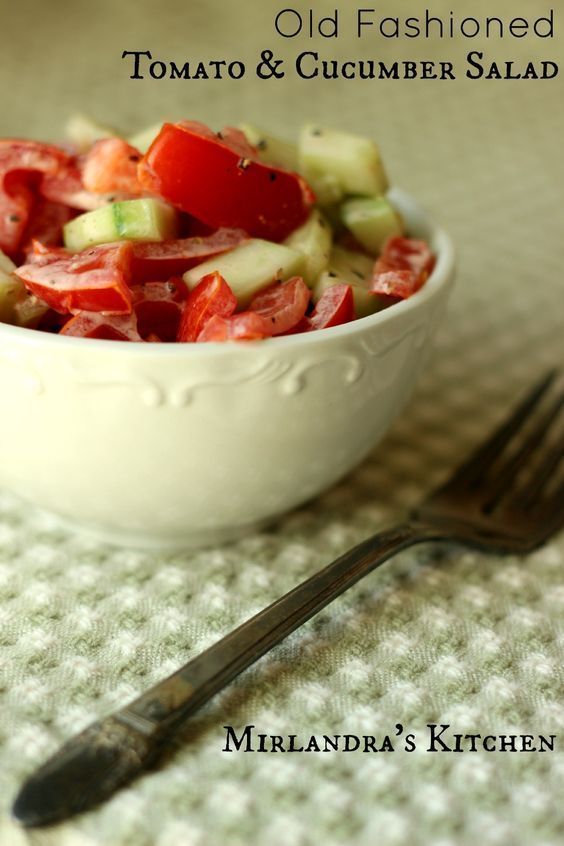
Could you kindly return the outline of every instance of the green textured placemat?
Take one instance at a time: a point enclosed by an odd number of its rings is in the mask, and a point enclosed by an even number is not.
[[[216,126],[245,117],[290,134],[309,117],[376,136],[395,182],[407,188],[447,225],[459,251],[459,278],[434,356],[416,397],[383,444],[349,479],[312,504],[282,519],[276,529],[249,537],[232,547],[182,555],[160,555],[101,547],[78,535],[67,535],[5,494],[0,499],[0,647],[2,748],[0,754],[1,846],[254,846],[462,844],[555,846],[564,841],[563,676],[564,542],[561,536],[527,559],[487,557],[453,547],[409,551],[350,591],[247,672],[185,729],[165,767],[138,781],[99,810],[53,830],[26,834],[8,820],[9,803],[21,780],[70,734],[147,687],[342,551],[398,516],[492,427],[523,387],[564,354],[563,82],[303,82],[134,82],[126,79],[120,51],[146,48],[170,58],[251,57],[267,45],[290,56],[299,46],[273,36],[273,4],[201,2],[60,2],[44,5],[24,0],[2,10],[1,133],[56,138],[67,115],[79,107],[121,127],[137,129],[166,113],[201,118]],[[226,725],[282,735],[391,734],[397,722],[418,736],[416,751],[299,753],[223,752]],[[425,725],[448,722],[458,732],[557,734],[554,753],[426,753]],[[330,55],[425,58],[464,55],[468,43],[368,43],[342,37],[337,44],[315,41],[315,48]],[[559,38],[541,45],[526,39],[494,46],[476,41],[470,46],[515,59],[561,51]],[[523,0],[511,4],[511,15],[546,11]],[[491,3],[456,4],[476,15],[494,14]],[[378,4],[382,14],[395,8],[417,4]],[[431,8],[448,15],[449,3],[435,2]]]

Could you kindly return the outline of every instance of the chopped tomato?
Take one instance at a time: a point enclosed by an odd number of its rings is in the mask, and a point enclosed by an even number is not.
[[[427,243],[421,240],[411,239],[399,236],[390,238],[385,244],[378,261],[384,262],[388,269],[411,270],[426,279],[432,270],[435,262],[434,257]]]
[[[129,314],[132,308],[131,295],[129,287],[132,246],[129,241],[90,248],[74,255],[66,254],[64,250],[56,248],[38,256],[36,261],[19,267],[15,272],[31,292],[45,301],[51,308],[62,313],[84,310],[105,312],[109,314]]]
[[[69,160],[69,156],[62,150],[55,146],[17,139],[0,140],[0,249],[12,255],[17,251],[25,231],[34,202],[34,193],[32,179],[34,174],[54,174]]]
[[[270,336],[266,321],[254,312],[246,311],[227,317],[222,317],[215,315],[208,320],[197,338],[197,342],[240,340],[256,340],[265,338]]]
[[[74,209],[89,211],[99,208],[108,202],[108,198],[87,190],[84,186],[82,176],[82,169],[83,159],[79,157],[73,157],[54,174],[48,174],[44,176],[38,189],[43,197],[54,202],[62,203]]]
[[[301,321],[305,314],[310,300],[310,290],[300,277],[295,277],[283,283],[275,283],[255,296],[250,305],[250,310],[260,315],[269,325],[269,334],[276,335],[288,332]]]
[[[176,125],[166,122],[139,165],[139,179],[142,186],[211,226],[241,228],[253,236],[276,241],[282,240],[305,221],[315,198],[310,188],[299,175],[263,164],[255,158],[241,155],[239,146],[199,125],[183,123]]]
[[[148,282],[144,284],[130,286],[133,308],[137,318],[137,325],[139,333],[143,339],[150,340],[156,337],[160,340],[168,342],[175,341],[182,313],[182,304],[188,295],[188,289],[182,279],[172,279],[166,282]]]
[[[401,237],[393,237],[387,241],[380,256],[375,264],[370,288],[373,293],[383,295],[402,300],[412,296],[425,282],[433,268],[435,260],[427,244],[423,241]]]
[[[95,193],[122,193],[136,195],[143,193],[137,177],[137,166],[142,156],[139,151],[124,140],[119,138],[105,138],[97,141],[86,155],[83,170],[83,182],[86,189]]]
[[[71,254],[65,247],[47,245],[34,238],[28,248],[26,255],[26,264],[46,265],[60,259],[70,258]]]
[[[33,241],[36,240],[47,247],[52,246],[59,246],[63,240],[63,226],[76,214],[66,205],[39,198],[35,205],[33,213],[22,239],[24,250],[28,250]]]
[[[311,315],[307,318],[310,330],[322,329],[346,323],[354,319],[354,301],[352,287],[346,284],[336,284],[326,289],[318,301]]]
[[[69,336],[95,338],[107,340],[134,341],[143,341],[137,329],[137,320],[134,313],[127,315],[106,315],[96,312],[82,311],[69,320],[60,330],[60,334]]]
[[[159,279],[167,279],[172,276],[181,275],[192,267],[214,256],[234,248],[249,238],[243,230],[222,228],[210,235],[148,243],[136,242],[133,246],[132,278],[136,282]]]
[[[413,270],[392,270],[382,269],[374,272],[372,279],[370,290],[375,294],[381,295],[401,300],[406,299],[413,295],[421,286],[420,278]]]
[[[222,318],[228,318],[233,314],[237,306],[237,300],[230,287],[219,273],[205,275],[190,293],[185,303],[178,333],[177,340],[183,342],[193,342],[199,339],[200,334],[210,320],[215,316]]]

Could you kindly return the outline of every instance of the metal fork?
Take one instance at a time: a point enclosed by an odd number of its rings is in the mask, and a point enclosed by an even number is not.
[[[497,432],[471,456],[449,480],[430,495],[402,524],[370,537],[322,569],[121,710],[94,723],[70,740],[25,782],[13,804],[13,815],[27,826],[38,826],[59,821],[98,804],[140,773],[158,754],[180,725],[231,680],[352,585],[401,550],[424,541],[453,540],[488,551],[526,554],[539,546],[564,524],[564,481],[558,475],[564,453],[564,428],[562,424],[563,391],[550,401],[555,372],[544,377]]]

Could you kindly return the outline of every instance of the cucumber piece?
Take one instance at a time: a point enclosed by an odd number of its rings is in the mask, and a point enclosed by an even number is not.
[[[380,310],[387,304],[385,299],[369,291],[368,286],[372,273],[374,262],[370,257],[341,247],[334,247],[331,253],[328,269],[321,274],[314,287],[313,298],[316,303],[325,290],[335,284],[348,284],[352,286],[356,318],[367,316]]]
[[[24,296],[16,304],[14,308],[14,323],[19,326],[29,328],[36,328],[42,318],[49,310],[49,306],[41,299],[34,295],[24,291]]]
[[[303,127],[299,141],[299,156],[300,170],[318,195],[319,202],[324,205],[327,201],[325,197],[329,190],[339,190],[341,194],[379,195],[385,193],[388,187],[388,183],[377,145],[370,140],[344,132],[325,129],[312,124]],[[338,196],[332,200],[339,200]]]
[[[194,288],[205,275],[215,272],[220,273],[230,286],[237,299],[239,306],[246,306],[257,292],[277,280],[283,281],[293,276],[303,274],[304,258],[300,252],[287,246],[259,239],[252,239],[230,251],[196,266],[184,274],[183,279],[190,289]]]
[[[327,268],[332,246],[332,233],[329,224],[319,211],[314,210],[311,214],[306,223],[292,233],[285,241],[285,245],[299,251],[304,257],[303,279],[312,288],[321,272]]]
[[[12,260],[0,249],[0,270],[7,274],[12,273],[16,268],[16,266]]]
[[[161,123],[154,124],[128,138],[127,140],[129,144],[141,152],[145,154],[153,141],[159,133],[163,125],[164,121],[159,122]]]
[[[335,271],[339,274],[348,277],[356,284],[367,284],[372,275],[374,265],[374,261],[371,257],[367,256],[362,253],[350,250],[336,245],[331,252],[329,265],[331,270]]]
[[[98,123],[86,116],[80,113],[72,116],[68,121],[65,128],[66,137],[77,147],[79,152],[84,152],[88,150],[95,141],[106,138],[118,137],[118,133],[114,130]]]
[[[401,218],[387,199],[383,196],[353,198],[344,202],[341,208],[341,214],[343,222],[362,246],[374,255],[378,255],[388,238],[402,235],[403,229]]]
[[[158,200],[145,198],[111,203],[93,211],[78,216],[64,226],[64,241],[67,248],[72,251],[79,251],[87,247],[120,240],[158,241],[174,237],[177,229],[177,213],[170,205]]]
[[[0,322],[7,323],[17,323],[15,310],[17,305],[26,295],[26,290],[23,282],[10,272],[6,272],[0,268]]]
[[[298,172],[298,150],[296,145],[270,135],[253,125],[244,123],[238,127],[245,135],[250,144],[257,148],[259,160],[266,164],[273,165],[292,172]]]
[[[45,302],[28,292],[23,282],[13,272],[17,266],[0,249],[0,322],[12,324],[29,328],[35,328],[41,319],[50,308]]]

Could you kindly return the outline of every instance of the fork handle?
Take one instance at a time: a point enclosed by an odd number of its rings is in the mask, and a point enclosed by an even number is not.
[[[307,579],[207,649],[165,680],[159,683],[114,715],[119,721],[148,736],[163,739],[176,727],[234,678],[287,636],[363,577],[400,551],[417,543],[447,538],[446,532],[421,522],[410,521],[377,534],[362,542]]]

